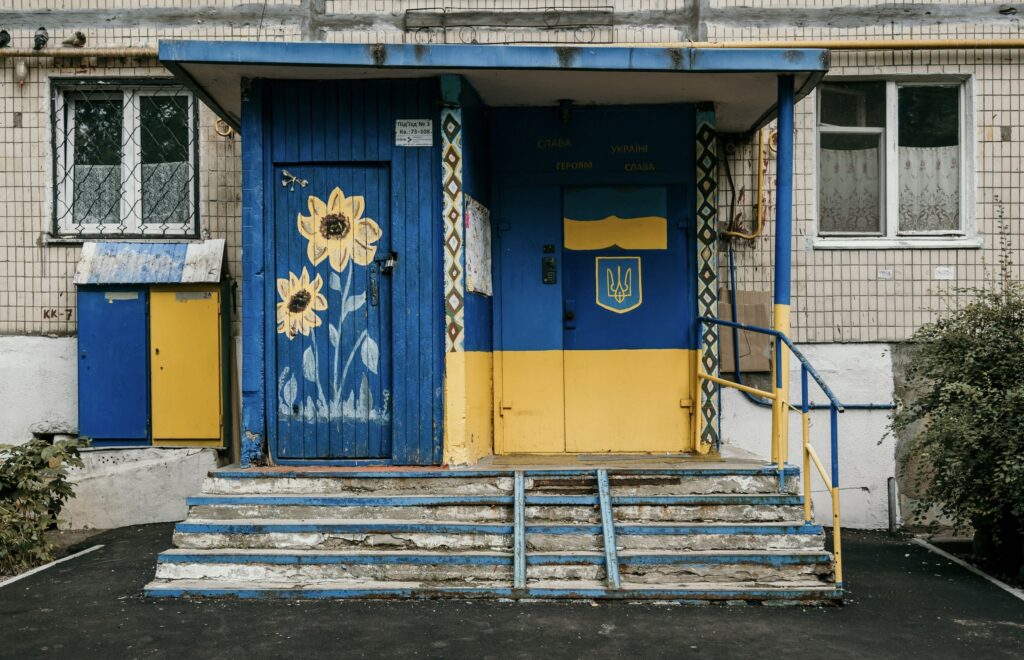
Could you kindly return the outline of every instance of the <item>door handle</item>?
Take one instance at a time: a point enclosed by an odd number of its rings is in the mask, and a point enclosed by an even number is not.
[[[375,261],[369,268],[369,285],[368,290],[370,305],[374,307],[378,307],[379,299],[378,271],[380,268]]]
[[[566,299],[563,304],[564,309],[563,312],[563,318],[564,328],[572,330],[576,328],[576,323],[575,304],[573,299]]]

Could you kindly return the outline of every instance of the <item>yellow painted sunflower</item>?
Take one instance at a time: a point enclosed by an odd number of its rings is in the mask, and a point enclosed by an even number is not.
[[[281,300],[277,305],[277,332],[287,334],[290,340],[299,334],[308,335],[312,329],[321,325],[322,319],[314,312],[327,310],[327,300],[320,292],[324,282],[319,274],[311,282],[307,270],[303,268],[301,275],[297,277],[294,273],[289,273],[289,278],[277,278],[277,290]]]
[[[308,240],[307,254],[314,267],[327,258],[335,271],[343,272],[351,259],[358,265],[367,266],[372,262],[377,248],[376,244],[381,236],[381,229],[374,220],[362,217],[365,209],[365,199],[361,196],[346,197],[340,187],[335,187],[326,204],[316,196],[310,195],[308,199],[309,216],[298,214],[298,229],[301,235]]]

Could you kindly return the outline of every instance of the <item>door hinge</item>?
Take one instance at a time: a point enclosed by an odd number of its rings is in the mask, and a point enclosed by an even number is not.
[[[679,404],[681,408],[692,409],[694,404],[693,399],[687,398],[680,399]]]
[[[506,410],[511,410],[513,406],[512,401],[502,401],[500,405],[500,413],[503,417]]]

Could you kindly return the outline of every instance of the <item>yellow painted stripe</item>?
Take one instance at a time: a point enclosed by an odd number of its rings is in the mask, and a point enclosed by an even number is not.
[[[665,217],[650,216],[631,218],[621,218],[617,216],[610,216],[600,220],[583,221],[564,218],[564,247],[569,250],[598,250],[617,246],[623,249],[667,249],[667,221]]]

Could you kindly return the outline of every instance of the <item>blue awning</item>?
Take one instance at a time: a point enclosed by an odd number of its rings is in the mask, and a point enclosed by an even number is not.
[[[715,102],[719,130],[726,133],[745,133],[759,127],[774,118],[778,74],[793,74],[798,99],[807,94],[829,69],[829,51],[822,49],[786,49],[447,45],[408,45],[214,41],[161,41],[159,52],[161,62],[235,129],[240,128],[242,80],[255,78],[300,80],[432,77],[444,74],[461,74],[474,86],[488,106],[545,106],[567,99],[575,103],[604,105]]]

